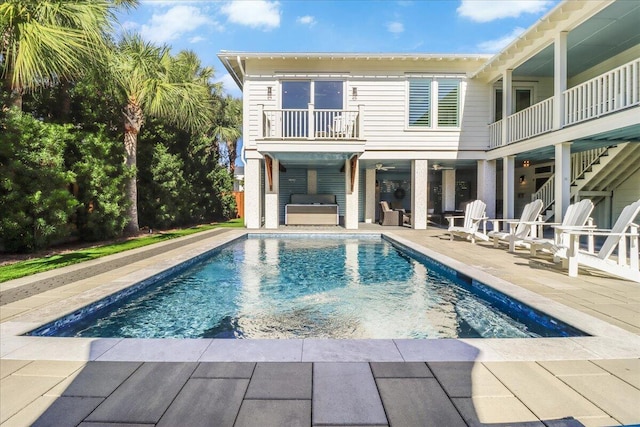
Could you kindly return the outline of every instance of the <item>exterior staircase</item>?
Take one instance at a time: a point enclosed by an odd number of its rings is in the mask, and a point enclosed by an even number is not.
[[[571,159],[571,199],[581,198],[580,193],[595,193],[608,190],[615,187],[628,178],[640,168],[640,144],[627,142],[608,147],[603,147],[572,154]],[[555,200],[554,195],[555,175],[552,175],[536,193],[532,194],[532,200],[541,199],[544,205],[544,220],[547,221],[553,217],[554,213],[553,207]],[[603,197],[601,196],[590,197],[596,205]]]

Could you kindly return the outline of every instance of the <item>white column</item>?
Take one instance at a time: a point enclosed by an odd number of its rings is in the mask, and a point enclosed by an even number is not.
[[[376,203],[375,183],[376,177],[376,169],[366,169],[365,176],[365,223],[375,223]]]
[[[442,170],[442,207],[443,211],[452,211],[456,210],[455,197],[455,178],[456,172],[452,169],[448,170]]]
[[[412,228],[417,229],[427,229],[427,223],[428,191],[428,160],[413,160],[411,166],[412,166],[411,205],[411,216]]]
[[[358,171],[359,160],[356,159],[355,163],[354,180],[352,190],[351,169],[351,162],[349,158],[345,162],[345,202],[344,223],[345,229],[358,229],[358,194],[359,188],[358,184],[359,178],[359,169]]]
[[[567,87],[567,32],[561,32],[556,35],[554,42],[554,87],[553,120],[553,129],[560,129],[564,124],[564,102],[563,93]]]
[[[261,226],[261,202],[262,198],[261,189],[260,171],[261,167],[261,160],[256,158],[246,159],[244,183],[245,201],[245,226],[249,229],[259,229]]]
[[[508,219],[514,218],[514,201],[515,183],[514,185],[515,177],[515,156],[503,157],[503,218]]]
[[[478,160],[477,165],[477,198],[485,202],[487,206],[486,211],[486,215],[490,218],[495,218],[496,192],[496,160],[487,161],[489,160]]]
[[[279,225],[279,162],[277,159],[273,159],[272,166],[272,189],[269,188],[269,180],[268,176],[265,176],[265,228],[270,229],[277,229]],[[265,169],[265,174],[267,173],[266,168]]]
[[[502,144],[506,145],[510,142],[508,138],[509,132],[509,128],[507,124],[507,117],[512,114],[512,70],[508,69],[503,72],[502,99],[502,117],[503,121],[502,126]]]
[[[309,169],[308,171],[307,169],[307,193],[310,194],[317,194],[317,170],[313,169]]]
[[[570,203],[571,152],[571,142],[566,142],[555,145],[555,166],[554,197],[555,201],[554,206],[554,222],[561,222]]]

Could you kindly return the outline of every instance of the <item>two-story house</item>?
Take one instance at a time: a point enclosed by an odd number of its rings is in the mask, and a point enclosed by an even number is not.
[[[286,223],[285,210],[292,194],[334,194],[340,222],[347,230],[378,219],[378,205],[383,200],[410,212],[412,228],[425,229],[429,220],[459,209],[464,202],[477,198],[487,202],[489,216],[514,217],[531,198],[543,199],[549,217],[561,218],[568,205],[576,199],[591,198],[596,205],[596,223],[608,226],[625,205],[640,198],[640,21],[640,2],[620,0],[595,0],[587,2],[563,1],[497,55],[324,53],[266,53],[222,52],[218,56],[243,91],[244,114],[242,159],[245,163],[245,219],[247,228],[275,228]]]

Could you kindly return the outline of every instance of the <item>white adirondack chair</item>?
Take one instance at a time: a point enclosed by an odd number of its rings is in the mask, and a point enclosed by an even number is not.
[[[493,230],[488,233],[488,237],[493,239],[494,248],[498,248],[500,242],[509,244],[509,252],[514,252],[516,246],[528,247],[529,245],[523,240],[529,237],[537,237],[537,232],[536,225],[541,223],[542,219],[540,215],[543,208],[543,201],[538,199],[529,203],[524,207],[520,219],[493,219],[489,220],[493,223]],[[509,231],[500,231],[500,222],[508,223],[509,227]]]
[[[455,236],[461,237],[474,243],[476,239],[488,241],[489,239],[486,233],[486,220],[489,219],[485,216],[486,204],[480,200],[475,200],[468,204],[465,209],[465,216],[448,216],[446,217],[449,222],[448,232],[450,235],[450,239],[453,240]],[[463,226],[455,226],[455,218],[464,218]],[[478,231],[481,223],[483,226],[483,232]]]
[[[570,205],[567,210],[561,224],[544,224],[554,226],[554,236],[552,239],[541,237],[529,237],[524,239],[524,243],[530,245],[530,252],[531,256],[536,256],[538,250],[543,250],[554,255],[554,262],[566,257],[566,252],[569,245],[568,235],[563,233],[562,230],[577,229],[583,229],[587,227],[593,228],[591,216],[594,206],[590,199],[584,199],[579,202]],[[593,250],[593,239],[591,238],[588,243],[591,250]]]
[[[639,257],[638,242],[639,244],[638,225],[633,223],[640,210],[640,199],[624,208],[611,230],[602,230],[594,229],[580,230],[570,229],[566,231],[570,238],[568,253],[568,275],[575,278],[578,274],[578,267],[582,266],[606,272],[611,275],[640,283]],[[593,236],[597,235],[608,236],[598,252],[579,250],[579,239],[581,235]],[[609,259],[617,246],[617,261]],[[627,263],[627,238],[629,242],[629,259]]]

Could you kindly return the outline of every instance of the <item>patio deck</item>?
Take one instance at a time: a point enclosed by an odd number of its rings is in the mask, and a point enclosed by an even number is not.
[[[442,230],[434,228],[425,231],[362,224],[360,232],[384,232],[429,251],[435,251],[468,266],[478,274],[496,277],[493,284],[513,283],[520,297],[561,312],[595,336],[575,338],[476,340],[146,340],[47,338],[18,336],[24,331],[228,240],[245,232],[241,230],[204,232],[196,239],[187,237],[18,280],[0,284],[0,425],[170,425],[304,426],[337,425],[455,425],[600,426],[640,423],[640,285],[588,273],[572,279],[544,259],[530,260],[526,252],[512,254],[489,245],[447,240]],[[277,232],[306,231],[304,227],[290,227]],[[332,226],[321,231],[346,231]]]

